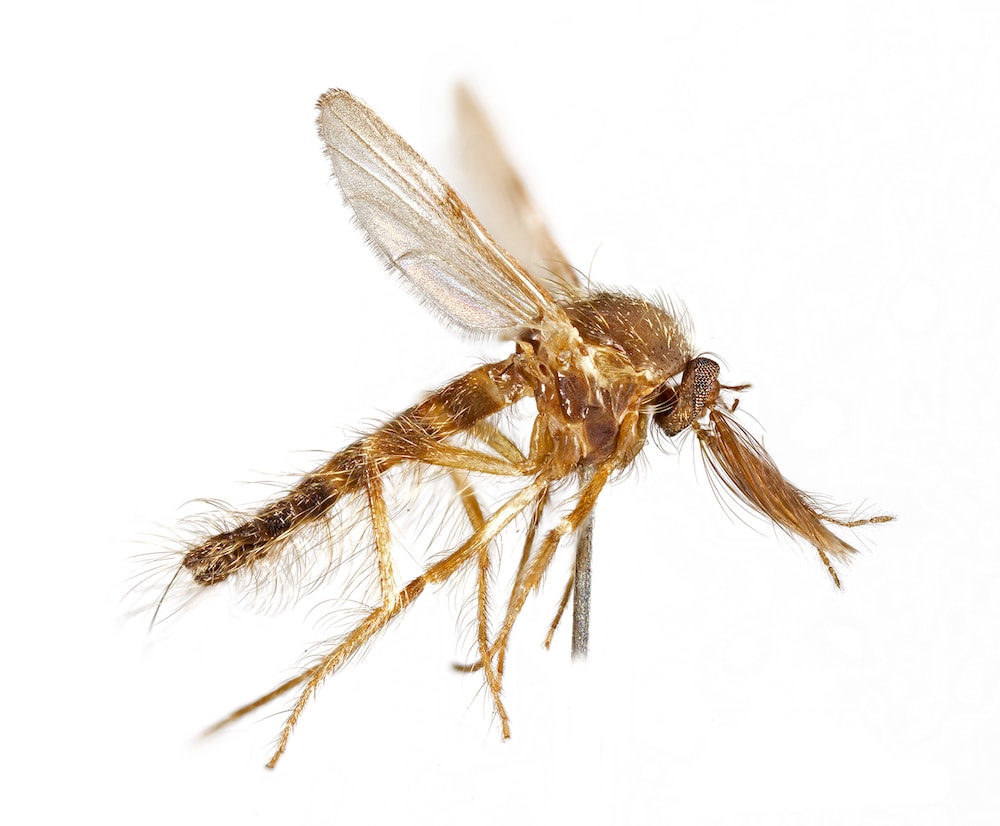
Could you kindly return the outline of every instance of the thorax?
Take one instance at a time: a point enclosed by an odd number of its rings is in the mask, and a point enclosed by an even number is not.
[[[573,326],[565,330],[565,325],[546,335],[529,329],[518,340],[518,351],[526,378],[532,385],[539,413],[531,449],[546,456],[554,476],[562,476],[580,465],[599,464],[613,458],[623,466],[632,460],[644,442],[648,417],[643,408],[665,381],[682,370],[690,357],[690,347],[679,323],[665,310],[639,298],[609,293],[599,293],[563,306]]]

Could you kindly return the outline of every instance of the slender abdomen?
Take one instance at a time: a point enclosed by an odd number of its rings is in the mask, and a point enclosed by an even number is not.
[[[372,473],[380,474],[402,461],[421,459],[421,449],[429,440],[440,441],[463,431],[529,394],[531,390],[519,372],[516,356],[504,361],[483,366],[453,381],[421,402],[335,455],[319,469],[306,475],[283,497],[270,503],[231,528],[209,537],[189,549],[184,556],[183,565],[199,585],[213,585],[277,552],[289,535],[306,525],[324,517],[341,497],[364,489],[366,477]]]

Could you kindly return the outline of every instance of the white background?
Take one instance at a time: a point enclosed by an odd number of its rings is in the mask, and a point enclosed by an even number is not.
[[[1000,271],[1000,4],[992,0],[956,2],[476,4],[55,3],[5,12],[0,39],[4,118],[2,155],[3,391],[3,762],[5,822],[113,822],[876,824],[977,824],[1000,817],[1000,555],[997,546],[997,276]],[[313,130],[313,101],[330,85],[357,93],[457,184],[451,86],[463,78],[479,92],[572,261],[599,281],[682,298],[693,315],[699,346],[725,358],[727,379],[755,383],[742,402],[785,474],[801,486],[900,520],[859,535],[864,551],[836,593],[811,552],[719,508],[689,445],[677,455],[648,450],[648,464],[602,498],[597,525],[592,658],[571,668],[565,630],[549,654],[537,646],[562,583],[560,573],[517,627],[505,690],[515,737],[502,745],[477,677],[451,672],[468,634],[456,624],[462,592],[429,593],[367,653],[322,688],[276,773],[261,769],[282,717],[264,715],[204,742],[199,729],[287,676],[317,635],[314,616],[247,613],[225,589],[151,634],[125,594],[144,554],[199,495],[252,503],[261,491],[235,482],[278,478],[347,443],[353,427],[397,409],[495,351],[447,332],[379,269],[348,221]]]

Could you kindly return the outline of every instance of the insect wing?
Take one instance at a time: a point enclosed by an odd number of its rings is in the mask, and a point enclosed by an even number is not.
[[[536,283],[510,255],[496,244],[462,200],[431,166],[365,105],[345,91],[331,90],[319,99],[318,129],[343,195],[371,243],[389,268],[397,270],[432,308],[449,321],[472,333],[511,335],[523,327],[540,325],[543,318],[564,321],[563,312],[546,290]]]
[[[491,123],[470,90],[465,85],[458,85],[455,97],[463,159],[472,183],[478,184],[483,196],[482,204],[474,200],[478,212],[491,227],[495,236],[518,260],[535,280],[559,300],[571,300],[584,292],[576,272],[554,239],[526,186],[505,152]]]

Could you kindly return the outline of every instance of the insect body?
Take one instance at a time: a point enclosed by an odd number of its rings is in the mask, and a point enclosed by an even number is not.
[[[828,514],[782,476],[760,444],[734,420],[731,396],[747,387],[720,385],[718,363],[696,354],[677,312],[633,295],[585,289],[535,215],[519,180],[500,152],[471,98],[460,99],[467,117],[484,132],[505,187],[520,201],[524,232],[545,257],[546,270],[530,272],[493,240],[467,206],[429,165],[364,104],[344,91],[333,90],[320,97],[318,127],[342,194],[378,256],[445,320],[468,332],[512,340],[513,354],[458,378],[335,455],[276,500],[251,514],[230,518],[219,530],[190,544],[174,580],[187,575],[197,586],[210,587],[237,575],[264,576],[286,556],[304,552],[300,537],[331,519],[346,501],[362,502],[378,578],[378,596],[365,617],[312,666],[218,724],[225,724],[298,687],[299,697],[285,723],[269,765],[275,766],[301,713],[318,686],[429,586],[469,569],[476,572],[476,660],[467,670],[482,670],[506,738],[509,719],[500,696],[509,634],[528,596],[537,589],[562,541],[580,531],[608,480],[634,462],[653,426],[671,437],[693,428],[713,476],[738,500],[815,547],[838,587],[833,560],[844,560],[855,550],[829,529],[829,522],[849,528],[890,518],[843,521]],[[390,470],[401,465],[440,468],[452,475],[468,525],[464,539],[402,586],[394,567],[392,526],[384,486]],[[490,568],[499,535],[519,516],[527,520],[525,545],[504,610],[490,618]],[[521,448],[496,423],[497,414],[527,398],[534,401],[534,415],[526,450]],[[468,480],[469,473],[520,480],[514,493],[486,514]],[[542,529],[542,518],[557,486],[567,479],[579,484],[571,508],[550,527]],[[550,640],[575,583],[571,578],[549,635]]]

